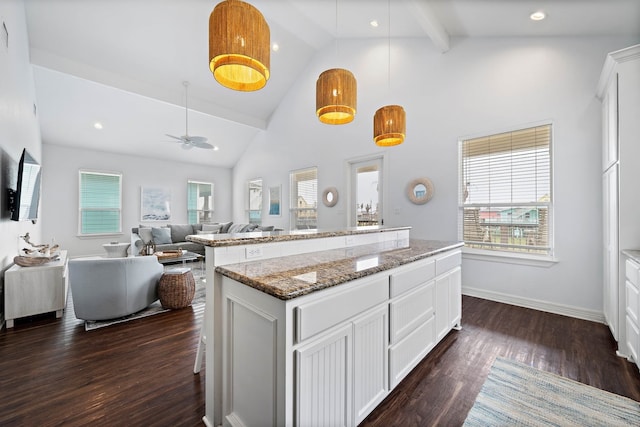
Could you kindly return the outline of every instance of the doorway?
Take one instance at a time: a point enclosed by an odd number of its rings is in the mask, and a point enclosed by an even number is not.
[[[350,226],[359,226],[384,225],[383,210],[383,156],[373,157],[349,162],[350,172],[350,206],[349,210]]]

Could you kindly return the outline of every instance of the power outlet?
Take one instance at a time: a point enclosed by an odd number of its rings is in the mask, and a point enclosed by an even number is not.
[[[246,248],[245,249],[245,255],[246,259],[252,259],[259,258],[263,256],[263,248],[260,246],[253,246],[253,245]]]

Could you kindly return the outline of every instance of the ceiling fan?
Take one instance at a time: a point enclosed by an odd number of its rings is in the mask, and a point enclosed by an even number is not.
[[[183,149],[190,149],[194,147],[206,149],[212,149],[215,147],[208,143],[206,137],[200,136],[190,136],[188,133],[188,90],[189,82],[185,81],[182,83],[185,87],[185,134],[179,137],[174,135],[166,134],[167,137],[173,138],[181,142]]]

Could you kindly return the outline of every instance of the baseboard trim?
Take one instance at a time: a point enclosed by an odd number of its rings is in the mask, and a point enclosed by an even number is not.
[[[597,311],[584,309],[578,307],[560,304],[539,300],[520,297],[502,293],[475,288],[463,287],[461,294],[513,305],[566,316],[601,323],[606,323],[603,313]]]

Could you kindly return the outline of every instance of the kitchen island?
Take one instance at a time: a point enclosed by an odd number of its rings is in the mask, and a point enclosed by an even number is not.
[[[277,250],[254,243],[244,242],[244,259],[232,264],[221,250],[238,245],[215,246],[216,240],[205,242],[207,236],[198,235],[198,241],[207,245],[207,290],[206,331],[215,338],[207,341],[206,412],[203,421],[208,425],[295,425],[326,424],[357,425],[429,351],[451,328],[460,326],[460,243],[408,240],[408,228],[376,228],[363,233],[360,229],[319,237],[296,238]],[[253,261],[246,256],[261,258]]]

